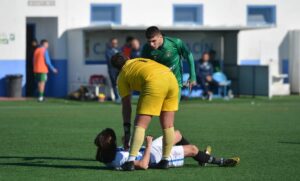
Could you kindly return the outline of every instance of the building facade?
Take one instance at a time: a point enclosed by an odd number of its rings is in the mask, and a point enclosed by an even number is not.
[[[112,36],[119,38],[121,45],[125,40],[126,36],[130,35],[138,38],[145,44],[144,31],[148,26],[155,25],[160,27],[167,36],[175,36],[184,40],[192,51],[196,61],[200,58],[202,52],[212,50],[216,51],[216,57],[220,62],[222,69],[233,83],[233,91],[239,94],[274,95],[285,95],[300,92],[300,56],[299,52],[300,38],[300,13],[298,9],[300,2],[296,0],[206,0],[167,0],[163,1],[155,0],[150,1],[140,0],[1,0],[0,5],[0,60],[0,96],[6,96],[6,85],[5,76],[11,74],[23,74],[23,95],[29,81],[26,75],[26,64],[31,60],[27,60],[28,48],[32,39],[48,39],[50,46],[49,50],[52,61],[59,70],[59,75],[50,75],[46,95],[57,97],[64,97],[70,92],[76,90],[80,85],[87,84],[90,76],[94,74],[102,74],[107,76],[107,70],[104,55],[106,44]]]

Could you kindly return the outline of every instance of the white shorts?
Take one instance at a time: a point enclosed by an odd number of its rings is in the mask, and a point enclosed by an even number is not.
[[[162,153],[163,137],[161,136],[153,141],[152,144],[150,156],[150,165],[153,165],[159,163],[162,158]],[[168,160],[169,160],[169,166],[172,167],[178,167],[183,166],[184,162],[184,151],[183,146],[173,146],[172,151],[171,149],[171,154]]]

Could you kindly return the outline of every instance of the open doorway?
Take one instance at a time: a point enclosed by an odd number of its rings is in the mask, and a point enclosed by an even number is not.
[[[32,46],[32,42],[36,39],[39,44],[41,40],[45,39],[49,42],[49,46],[48,51],[50,56],[51,62],[54,66],[57,66],[55,60],[54,60],[63,48],[58,48],[59,40],[58,35],[58,17],[26,17],[26,32],[27,30],[26,39],[26,71],[27,75],[26,82],[26,96],[28,97],[37,96],[37,83],[34,78],[33,67],[33,57],[34,51],[37,47]],[[50,70],[49,75],[45,89],[45,96],[53,96],[55,91],[55,85],[58,81],[55,79],[60,77],[58,76],[54,76]]]
[[[35,32],[36,32],[35,25],[36,24],[28,23],[26,26],[26,93],[26,97],[33,97],[34,95],[35,90],[35,86],[33,70],[33,56],[34,52],[38,45],[38,41],[37,43]]]

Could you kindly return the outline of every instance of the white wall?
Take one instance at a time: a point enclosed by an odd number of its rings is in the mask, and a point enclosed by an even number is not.
[[[12,59],[21,60],[25,60],[26,22],[26,17],[52,17],[57,18],[57,37],[53,45],[52,57],[59,59],[67,59],[80,62],[77,67],[69,66],[81,72],[92,72],[102,70],[104,65],[90,66],[83,65],[83,60],[78,60],[79,57],[75,57],[68,51],[81,51],[73,47],[82,48],[75,44],[67,44],[67,32],[73,29],[85,27],[92,25],[90,21],[90,11],[91,3],[96,3],[121,4],[121,19],[122,25],[134,26],[141,25],[146,27],[151,25],[166,26],[173,26],[173,4],[203,4],[204,16],[203,18],[204,26],[247,26],[247,5],[276,5],[277,17],[277,22],[276,27],[266,29],[241,31],[238,36],[238,60],[246,60],[257,59],[261,60],[261,64],[268,64],[269,60],[277,61],[276,65],[279,66],[281,59],[288,59],[287,48],[289,44],[287,36],[289,30],[300,29],[299,16],[300,18],[300,1],[296,0],[221,0],[151,0],[153,1],[144,0],[55,0],[55,6],[42,7],[38,6],[28,6],[28,0],[1,0],[0,5],[0,22],[1,20],[0,33],[1,37],[9,37],[12,33],[16,39],[6,45],[0,44],[0,61]],[[72,36],[71,42],[81,42],[80,37]],[[71,36],[68,36],[69,41]]]
[[[287,45],[282,49],[287,50],[286,46],[289,44],[285,42],[285,40],[289,30],[296,29],[300,28],[299,18],[300,16],[300,12],[297,7],[300,7],[300,2],[296,0],[287,0],[285,1],[272,1],[257,3],[258,4],[270,5],[275,4],[277,13],[277,22],[274,28],[259,30],[254,30],[244,31],[240,32],[239,37],[239,51],[238,58],[239,60],[250,59],[260,59],[262,64],[268,64],[270,59],[277,61],[279,65],[280,59],[288,59],[288,55],[287,51],[280,51],[281,46],[282,44]]]
[[[1,24],[0,29],[0,39],[7,38],[9,38],[10,35],[14,35],[15,39],[14,41],[9,41],[9,43],[7,44],[0,44],[0,60],[24,60],[25,58],[25,42],[26,36],[25,31],[21,31],[25,29],[25,23],[24,16],[21,12],[20,10],[23,6],[16,6],[17,2],[17,0],[1,0],[0,5],[0,20]]]

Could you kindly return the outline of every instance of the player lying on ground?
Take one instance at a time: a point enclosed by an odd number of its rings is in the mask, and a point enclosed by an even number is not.
[[[223,158],[217,158],[211,155],[211,149],[209,145],[204,151],[200,151],[197,146],[190,144],[181,134],[177,129],[175,132],[175,141],[171,153],[169,160],[169,167],[178,167],[183,166],[184,162],[184,158],[189,157],[193,157],[193,159],[197,161],[200,166],[203,166],[207,163],[225,167],[232,167],[237,165],[241,160],[237,157],[227,159]],[[129,151],[125,151],[122,147],[117,147],[116,136],[114,130],[110,128],[106,128],[100,132],[97,136],[94,141],[97,147],[96,160],[102,162],[108,167],[119,170],[122,170],[122,166],[127,160],[129,156]],[[155,168],[155,165],[159,163],[162,158],[162,136],[159,137],[152,141],[153,137],[147,135],[146,140],[146,147],[142,148],[139,153],[134,162],[135,169],[148,169],[149,166]]]

